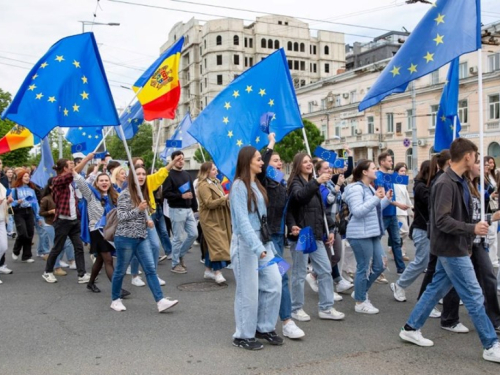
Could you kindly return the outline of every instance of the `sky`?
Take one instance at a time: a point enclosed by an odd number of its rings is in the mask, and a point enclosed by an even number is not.
[[[390,30],[406,30],[411,31],[429,8],[427,4],[406,5],[404,0],[331,0],[327,2],[323,0],[258,0],[248,1],[234,0],[230,3],[222,0],[39,0],[0,0],[0,88],[14,95],[31,68],[50,47],[61,38],[82,32],[82,21],[105,23],[120,23],[120,26],[95,25],[85,25],[85,31],[94,31],[116,105],[123,108],[133,99],[133,93],[129,88],[158,55],[160,47],[167,40],[169,29],[178,22],[186,22],[193,17],[203,21],[224,17],[232,17],[247,20],[248,24],[257,17],[269,13],[308,18],[309,28],[344,32],[346,44],[358,41],[364,43]],[[489,24],[500,20],[500,9],[497,0],[482,0],[482,24]],[[153,6],[165,7],[171,9],[158,9]],[[229,6],[234,9],[219,8]]]

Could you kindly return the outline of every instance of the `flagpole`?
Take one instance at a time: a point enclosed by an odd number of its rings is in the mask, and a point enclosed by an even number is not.
[[[307,136],[305,130],[305,126],[302,126],[302,131],[306,148],[308,155],[311,155],[310,147],[308,141]],[[327,237],[328,239],[329,229],[328,224],[325,212],[323,212],[324,223],[326,229]],[[330,251],[332,256],[336,255],[335,254],[334,250],[332,245],[330,245]],[[316,172],[314,167],[313,165],[313,170],[312,168],[314,178],[317,178]]]
[[[479,117],[479,152],[480,157],[484,157],[484,132],[483,125],[484,127],[483,98],[483,80],[482,73],[483,75],[482,58],[482,48],[478,48],[478,95]],[[485,176],[484,163],[480,161],[480,185],[483,192],[484,190],[485,182],[484,180]],[[481,204],[481,221],[485,221],[485,197],[483,193],[480,194]]]
[[[199,147],[202,157],[204,164],[206,161],[204,154],[203,149],[201,145],[201,144],[198,143]]]
[[[62,134],[62,130],[59,126],[58,128],[58,137],[59,155],[59,159],[62,159],[63,157],[63,149]]]
[[[151,174],[155,173],[154,172],[154,171],[158,149],[160,135],[160,131],[161,125],[160,122],[158,125],[156,143],[155,142],[155,147],[153,159],[151,170]]]
[[[457,117],[455,114],[453,121],[453,142],[456,138],[457,122]]]

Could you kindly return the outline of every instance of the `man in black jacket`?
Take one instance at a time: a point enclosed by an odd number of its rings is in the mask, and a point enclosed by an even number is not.
[[[464,177],[464,173],[471,170],[478,157],[476,145],[469,140],[462,138],[457,138],[450,147],[451,159],[450,167],[436,182],[431,192],[430,230],[431,252],[439,258],[432,282],[428,287],[413,310],[407,322],[400,332],[400,338],[404,340],[420,346],[434,346],[433,342],[423,337],[420,331],[431,311],[438,301],[446,295],[453,286],[464,303],[478,334],[483,346],[483,358],[489,361],[500,362],[500,347],[495,330],[485,311],[483,292],[477,280],[470,256],[472,249],[472,242],[475,235],[486,236],[488,232],[488,223],[482,220],[476,224],[472,224],[472,201],[467,179]]]

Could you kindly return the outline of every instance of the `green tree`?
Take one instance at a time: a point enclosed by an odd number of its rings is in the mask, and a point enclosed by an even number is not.
[[[59,159],[59,136],[58,129],[54,129],[48,134],[51,150],[51,151],[54,162]],[[73,156],[71,152],[71,144],[63,137],[62,141],[63,149],[63,158],[72,160]],[[37,152],[36,154],[31,154],[28,159],[27,164],[34,165],[38,166],[41,158],[41,153]]]
[[[212,159],[211,155],[207,152],[205,148],[204,149],[202,146],[201,151],[199,147],[195,152],[193,157],[197,162],[201,164],[205,162],[206,161],[212,161]],[[203,157],[204,155],[205,159],[204,161]],[[203,155],[202,157],[202,153],[203,151]]]
[[[275,151],[279,154],[282,161],[286,163],[290,163],[298,152],[306,152],[306,148],[303,135],[302,129],[297,129],[283,138],[283,140],[276,144]],[[304,118],[303,122],[305,129],[311,152],[314,152],[315,148],[320,145],[324,141],[324,137],[314,123]]]

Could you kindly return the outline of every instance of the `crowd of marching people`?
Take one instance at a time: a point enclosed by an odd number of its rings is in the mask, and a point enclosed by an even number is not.
[[[13,262],[33,263],[37,257],[46,262],[42,277],[48,283],[55,283],[68,274],[67,269],[76,270],[77,280],[93,293],[101,292],[95,281],[101,272],[111,283],[111,310],[126,311],[124,299],[134,293],[124,283],[128,273],[133,287],[149,286],[159,312],[166,312],[180,301],[166,298],[161,288],[167,283],[157,273],[158,263],[170,261],[172,274],[188,273],[185,258],[196,240],[200,244],[203,278],[219,284],[227,283],[223,271],[231,268],[236,284],[234,311],[236,326],[232,345],[250,350],[263,349],[262,339],[274,346],[285,342],[276,329],[278,318],[282,323],[282,336],[298,340],[306,335],[302,326],[314,316],[324,320],[342,321],[346,316],[334,304],[350,295],[354,311],[359,314],[379,314],[379,302],[370,300],[369,293],[374,283],[388,284],[387,289],[399,303],[407,300],[405,290],[423,277],[416,305],[398,334],[402,340],[421,346],[433,346],[433,342],[423,336],[421,329],[428,317],[440,319],[442,330],[465,334],[470,331],[459,319],[459,305],[465,305],[481,341],[484,360],[500,362],[500,309],[497,294],[500,289],[498,270],[498,191],[500,176],[493,157],[481,157],[473,143],[463,138],[456,139],[448,150],[443,150],[422,163],[408,190],[406,177],[408,166],[402,162],[394,165],[390,154],[382,151],[376,160],[354,160],[348,149],[344,168],[333,168],[328,161],[303,153],[295,155],[288,178],[285,179],[283,162],[275,151],[275,138],[273,132],[263,153],[251,146],[241,147],[232,186],[222,185],[215,163],[205,162],[195,177],[184,169],[184,153],[173,151],[169,164],[149,174],[142,158],[133,158],[127,169],[109,157],[95,164],[93,154],[75,160],[61,159],[53,165],[57,176],[49,179],[46,186],[36,186],[30,181],[30,169],[2,167],[0,178],[0,274],[12,274],[6,263],[9,236],[14,242],[10,256]],[[306,286],[318,294],[317,314],[310,314],[313,307],[306,304],[304,294]],[[399,278],[390,284],[384,274],[392,257]],[[411,240],[415,244],[414,258],[410,261],[405,250]],[[485,200],[486,216],[481,215],[481,198]],[[386,232],[390,251],[386,253],[383,244]],[[480,163],[484,163],[484,184],[481,183]],[[86,259],[92,259],[91,271],[87,273]],[[38,236],[38,248],[33,249],[35,231]],[[284,258],[290,255],[290,265]],[[442,312],[437,308],[441,300]]]

